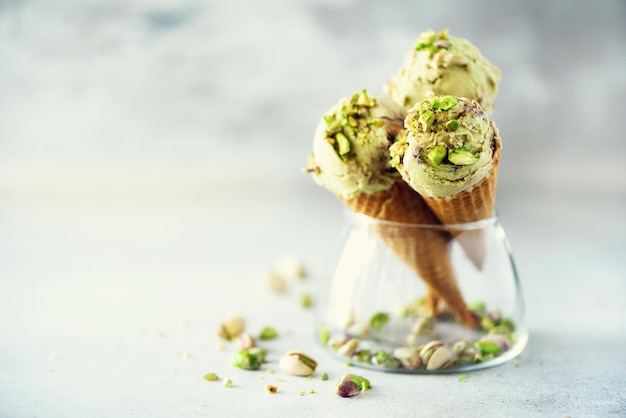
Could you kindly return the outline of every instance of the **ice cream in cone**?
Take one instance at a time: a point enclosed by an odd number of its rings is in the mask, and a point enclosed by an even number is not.
[[[475,46],[466,39],[450,36],[447,30],[437,33],[431,30],[421,33],[414,47],[405,57],[404,63],[400,70],[390,78],[389,82],[385,86],[386,93],[393,99],[408,109],[423,98],[429,95],[450,94],[476,100],[480,103],[484,110],[491,114],[493,109],[497,90],[501,77],[500,70],[485,58]]]
[[[475,101],[460,97],[446,95],[425,98],[416,104],[407,114],[405,125],[409,132],[405,140],[398,141],[391,147],[392,165],[397,168],[406,182],[421,195],[443,224],[463,224],[493,217],[497,178],[501,147],[501,140],[496,126],[479,104]],[[469,258],[478,268],[482,267],[486,253],[485,243],[479,233],[469,233],[460,238],[461,244]]]
[[[412,232],[399,234],[397,226],[389,223],[438,224],[438,219],[425,203],[421,196],[405,183],[398,172],[390,166],[389,147],[399,138],[407,135],[403,126],[405,110],[389,98],[368,94],[363,91],[339,101],[326,115],[317,127],[313,146],[314,154],[310,157],[309,170],[317,183],[331,191],[345,203],[351,210],[388,223],[375,224],[372,228],[388,247],[426,283],[432,314],[436,313],[437,301],[441,298],[462,323],[473,326],[474,318],[465,303],[458,287],[448,253],[448,236],[440,231],[415,228]]]

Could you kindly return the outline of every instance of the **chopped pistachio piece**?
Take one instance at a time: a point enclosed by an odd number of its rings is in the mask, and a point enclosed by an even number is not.
[[[420,117],[419,115],[418,121],[421,125],[423,130],[426,131],[430,129],[431,128],[434,121],[434,114],[431,110],[420,111]]]
[[[278,389],[278,387],[274,385],[270,384],[269,384],[265,386],[265,391],[270,394],[274,394],[277,393]]]
[[[431,103],[431,108],[441,110],[448,110],[456,105],[457,105],[458,101],[456,97],[449,95],[444,96],[438,96],[434,98]]]
[[[371,358],[372,355],[370,350],[368,349],[364,349],[357,352],[356,352],[353,358],[357,361],[360,362],[370,362]]]
[[[233,383],[231,379],[227,378],[224,378],[222,382],[224,387],[229,388],[233,387]]]
[[[350,152],[351,146],[350,142],[346,136],[342,133],[340,132],[335,135],[335,138],[337,142],[337,152],[340,157],[342,157],[346,155]]]
[[[236,337],[240,334],[245,330],[245,321],[241,315],[237,314],[233,314],[225,321],[221,324],[218,330],[218,336],[226,340],[230,340]]]
[[[483,316],[486,312],[486,305],[484,301],[473,301],[467,304],[468,308],[479,315]]]
[[[286,289],[286,282],[283,276],[273,271],[267,272],[267,280],[271,289],[278,293],[283,293]]]
[[[215,373],[209,372],[211,373],[206,373],[203,377],[204,380],[207,381],[215,381],[219,380],[219,378]]]
[[[279,335],[277,331],[274,328],[270,327],[264,327],[261,331],[259,335],[259,339],[262,340],[271,340],[277,338]]]
[[[318,329],[318,338],[321,344],[323,345],[327,345],[329,341],[331,336],[330,331],[327,326],[323,325]]]
[[[375,330],[379,330],[385,325],[386,325],[389,320],[389,316],[388,314],[383,312],[380,312],[373,315],[370,320],[370,325],[371,329]]]
[[[445,126],[448,131],[453,131],[457,130],[460,126],[460,123],[456,120],[451,120],[447,122],[446,122]]]
[[[497,344],[495,342],[489,341],[477,341],[475,344],[478,349],[484,354],[493,354],[495,355],[500,353],[501,351],[501,347]]]
[[[323,372],[320,376],[320,378],[323,382],[324,381],[328,380],[328,374],[325,372]]]
[[[365,90],[362,90],[358,95],[356,102],[359,106],[370,107],[376,106],[375,105],[375,101],[370,98]]]
[[[474,153],[464,148],[459,148],[452,150],[448,153],[448,160],[454,164],[464,166],[473,164],[477,162],[479,158],[479,153]]]
[[[301,307],[305,308],[309,308],[313,306],[313,299],[311,295],[307,293],[302,293],[300,296],[300,303]]]
[[[258,370],[261,366],[265,356],[260,353],[256,353],[249,350],[241,350],[231,355],[231,364],[236,367],[247,370]]]
[[[436,165],[440,164],[443,161],[447,154],[447,149],[446,147],[442,145],[438,145],[429,151],[427,155],[430,160]]]

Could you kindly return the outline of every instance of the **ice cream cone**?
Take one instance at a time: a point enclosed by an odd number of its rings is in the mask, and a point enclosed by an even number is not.
[[[421,225],[434,225],[439,224],[437,217],[428,207],[421,196],[400,179],[388,190],[371,194],[364,194],[348,199],[342,199],[351,211],[391,223],[373,224],[372,229],[400,260],[410,267],[427,285],[427,303],[432,313],[436,315],[440,298],[461,322],[469,326],[474,325],[474,318],[465,303],[456,281],[454,271],[449,258],[448,249],[449,234],[437,228],[429,229],[414,227],[399,226],[397,223]]]
[[[468,223],[487,219],[493,216],[499,165],[501,150],[501,140],[494,140],[493,162],[488,175],[479,183],[468,189],[456,194],[445,197],[436,197],[424,196],[424,200],[443,224],[452,225]],[[467,256],[477,268],[482,269],[487,251],[485,239],[480,229],[464,231],[460,229],[455,235]]]
[[[446,95],[425,98],[412,108],[405,119],[405,125],[409,132],[405,141],[398,141],[391,147],[392,163],[411,187],[423,196],[425,201],[444,225],[464,224],[493,217],[495,195],[501,148],[501,140],[497,128],[478,102],[465,98]],[[471,262],[479,269],[483,268],[487,250],[487,243],[479,229],[459,227],[457,231],[450,233],[458,240]]]

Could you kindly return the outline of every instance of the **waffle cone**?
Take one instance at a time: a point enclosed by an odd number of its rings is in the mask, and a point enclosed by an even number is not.
[[[453,268],[450,261],[448,250],[449,235],[443,231],[436,229],[402,227],[392,224],[374,224],[372,229],[400,260],[410,267],[426,284],[428,293],[427,302],[432,313],[436,314],[439,299],[443,300],[451,312],[463,323],[469,326],[474,325],[474,319],[471,312],[467,307],[457,284]],[[351,210],[379,220],[394,222],[416,224],[441,224],[436,216],[428,207],[422,197],[404,182],[399,180],[388,190],[372,194],[363,194],[351,199],[342,199]]]
[[[450,196],[437,198],[424,196],[425,202],[443,224],[450,225],[479,221],[493,216],[497,181],[501,150],[501,141],[495,129],[493,162],[491,169],[488,174],[481,182],[466,190]],[[460,231],[458,234],[454,234],[468,257],[478,269],[482,269],[487,251],[487,246],[485,238],[480,230]]]

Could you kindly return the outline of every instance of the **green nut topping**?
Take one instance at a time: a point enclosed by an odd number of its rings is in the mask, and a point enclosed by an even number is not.
[[[447,154],[447,149],[446,147],[442,145],[438,145],[429,151],[427,155],[429,160],[430,160],[434,163],[432,164],[438,165],[443,161]]]
[[[384,121],[371,118],[371,109],[377,105],[377,99],[368,95],[366,91],[362,91],[353,95],[338,109],[324,116],[323,118],[326,125],[325,130],[326,139],[333,147],[339,157],[343,159],[347,157],[352,150],[352,142],[357,141],[360,133],[365,130],[384,125]]]
[[[456,131],[460,126],[459,122],[456,120],[449,120],[445,125],[446,129],[449,131]]]
[[[451,163],[462,166],[469,165],[476,163],[479,159],[479,153],[473,153],[465,148],[460,148],[453,150],[449,151],[448,155],[448,159]]]
[[[337,151],[340,157],[342,157],[346,155],[350,152],[351,147],[350,142],[346,136],[342,133],[341,132],[336,134],[335,138],[337,142]]]
[[[444,110],[448,110],[453,107],[457,105],[458,101],[456,97],[449,95],[444,96],[440,96],[433,98],[431,105],[431,109]]]
[[[371,329],[376,330],[380,330],[389,320],[389,316],[388,314],[383,312],[380,312],[373,315],[370,320],[370,325]]]
[[[356,95],[356,100],[355,100],[357,105],[367,107],[374,107],[376,103],[373,99],[368,96],[365,90],[362,90],[361,92]]]
[[[425,131],[429,130],[432,126],[434,121],[434,113],[429,110],[425,110],[420,112],[420,117],[419,115],[418,121],[421,125],[423,130]]]
[[[419,41],[415,47],[416,51],[428,50],[432,52],[435,52],[440,49],[447,49],[449,45],[447,41],[449,38],[448,31],[447,29],[439,33],[435,33],[434,31],[430,30],[422,33],[419,38]]]

